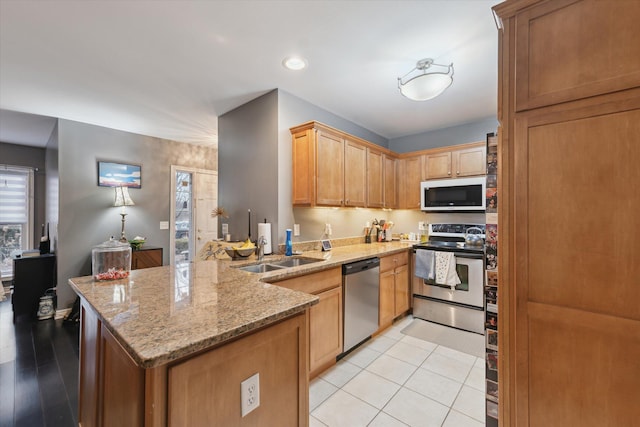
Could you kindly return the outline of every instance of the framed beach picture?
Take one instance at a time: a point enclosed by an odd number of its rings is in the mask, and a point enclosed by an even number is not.
[[[111,187],[118,187],[125,186],[131,188],[141,188],[141,165],[135,165],[98,161],[98,186]]]

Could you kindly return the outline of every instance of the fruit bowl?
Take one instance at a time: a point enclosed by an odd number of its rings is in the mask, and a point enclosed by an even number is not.
[[[256,248],[254,247],[250,248],[238,249],[234,249],[237,254],[242,257],[247,257],[254,253]]]

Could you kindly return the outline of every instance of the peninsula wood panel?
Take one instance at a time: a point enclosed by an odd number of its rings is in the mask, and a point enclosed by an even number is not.
[[[99,354],[99,342],[101,323],[97,316],[83,299],[80,308],[81,312],[80,335],[80,346],[79,363],[80,367],[79,378],[79,386],[78,423],[84,427],[91,427],[98,426],[98,421],[97,417],[98,411],[99,367],[100,363]]]
[[[516,70],[515,74],[516,88],[516,111],[524,110],[621,90],[638,86],[640,79],[640,56],[637,51],[640,40],[640,27],[637,20],[640,15],[640,3],[636,0],[558,0],[543,3],[518,15],[516,25]]]
[[[309,418],[308,409],[308,395],[307,362],[299,356],[306,354],[307,338],[306,315],[301,314],[268,328],[193,358],[169,368],[168,420],[170,426],[194,426],[198,425],[227,426],[307,426]],[[245,416],[241,416],[240,382],[259,372],[260,394],[260,406]]]

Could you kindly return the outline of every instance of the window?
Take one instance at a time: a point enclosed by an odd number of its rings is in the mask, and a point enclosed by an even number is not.
[[[0,274],[3,278],[13,276],[13,264],[11,256],[16,251],[27,249],[31,246],[31,231],[33,227],[33,169],[7,166],[0,166]]]

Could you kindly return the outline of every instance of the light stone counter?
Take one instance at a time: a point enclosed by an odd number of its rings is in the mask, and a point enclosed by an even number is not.
[[[97,282],[90,276],[69,279],[69,284],[95,311],[104,324],[140,367],[147,368],[158,366],[221,343],[303,311],[318,301],[318,297],[266,283],[322,270],[366,258],[406,251],[413,244],[402,242],[359,244],[335,248],[328,252],[314,251],[304,252],[304,257],[322,258],[322,262],[259,274],[245,272],[234,267],[257,263],[254,258],[241,261],[217,260],[195,262],[176,267],[167,266],[132,271],[129,279]],[[281,259],[285,257],[276,255],[265,257],[265,261]]]

